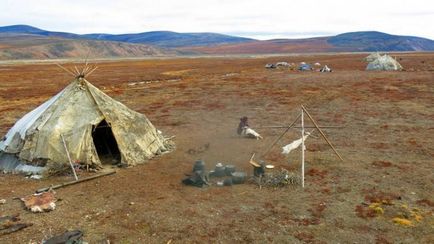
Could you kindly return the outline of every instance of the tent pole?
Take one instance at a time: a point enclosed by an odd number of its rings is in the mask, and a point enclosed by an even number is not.
[[[75,78],[75,74],[69,70],[57,63],[56,64],[56,65],[68,73],[74,76]]]
[[[72,160],[71,160],[69,152],[67,148],[66,143],[62,134],[60,134],[64,147],[66,151],[69,162],[73,173],[76,181],[78,181],[78,178],[72,163]]]
[[[303,105],[302,104],[302,109],[306,114],[318,130],[322,136],[335,153],[339,158],[341,161],[345,161],[343,159],[337,151],[332,144],[328,139],[320,128],[312,117]]]
[[[305,152],[304,147],[305,149],[304,140],[304,112],[302,108],[301,110],[301,127],[302,143],[301,147],[302,151],[302,170],[302,186],[304,189],[304,177],[305,165],[304,167],[305,159]]]
[[[300,113],[297,117],[286,129],[271,145],[262,155],[263,158],[273,147],[284,135],[288,132],[297,121],[300,117],[301,116]]]

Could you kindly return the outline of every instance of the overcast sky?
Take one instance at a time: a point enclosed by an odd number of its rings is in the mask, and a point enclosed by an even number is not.
[[[106,0],[0,0],[0,26],[19,24],[25,24],[49,30],[79,33],[133,33],[160,30],[167,30],[179,32],[215,32],[261,39],[309,37],[330,35],[354,31],[375,30],[394,34],[419,36],[434,39],[434,0],[319,0],[302,1],[278,0],[125,0],[114,1]]]

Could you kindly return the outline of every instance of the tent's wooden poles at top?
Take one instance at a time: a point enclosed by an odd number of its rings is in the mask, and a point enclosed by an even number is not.
[[[83,73],[82,71],[83,75],[86,75],[90,68],[90,66],[88,66],[87,62],[84,68],[83,69]]]
[[[339,154],[332,144],[328,139],[320,128],[312,117],[303,105],[301,105],[301,106],[303,110],[309,118],[311,121],[319,131],[322,136],[326,141],[335,153],[341,160],[342,161],[344,161],[342,157]]]
[[[86,63],[85,66],[80,70],[75,66],[73,67],[75,68],[70,70],[57,63],[56,64],[56,65],[69,74],[76,78],[79,77],[83,77],[88,76],[92,73],[99,67],[95,66],[97,65],[93,66],[88,65],[88,61],[86,59]]]
[[[88,76],[95,71],[98,67],[95,66],[95,67],[86,74],[86,76]]]
[[[75,65],[74,68],[76,72],[76,76],[81,76],[82,74],[81,73]]]
[[[68,73],[74,76],[75,78],[76,75],[71,71],[57,63],[56,64],[56,65]]]
[[[87,68],[88,66],[88,59],[90,52],[89,50],[88,53],[87,52],[85,60],[85,64],[84,68]]]

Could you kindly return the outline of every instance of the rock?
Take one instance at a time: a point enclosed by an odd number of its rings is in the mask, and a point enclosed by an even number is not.
[[[0,204],[5,204],[6,203],[6,199],[0,199]]]

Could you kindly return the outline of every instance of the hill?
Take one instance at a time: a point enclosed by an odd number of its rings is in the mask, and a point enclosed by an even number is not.
[[[281,39],[261,41],[254,41],[245,43],[241,43],[224,45],[207,46],[185,47],[178,48],[178,50],[191,51],[208,54],[267,54],[290,53],[304,53],[327,52],[334,48],[331,44],[327,43],[327,38],[310,38],[308,39]]]
[[[365,32],[354,32],[341,34],[330,38],[326,41],[334,46],[338,48],[345,48],[350,50],[361,51],[434,51],[434,41],[429,39],[417,37],[392,35],[380,32],[370,31]]]
[[[417,37],[392,35],[376,31],[354,32],[346,33],[334,36],[302,39],[279,39],[262,41],[253,39],[213,33],[180,33],[168,31],[156,31],[133,34],[120,34],[116,35],[101,33],[80,35],[73,33],[49,31],[26,25],[0,26],[0,59],[43,58],[80,57],[90,49],[94,57],[129,57],[167,55],[198,54],[258,54],[291,53],[336,52],[383,51],[434,51],[434,41],[429,39]]]
[[[182,47],[181,50],[186,50],[200,52],[210,54],[244,54],[267,53],[301,53],[324,52],[350,52],[373,51],[434,51],[434,41],[429,39],[417,37],[392,35],[379,32],[370,31],[368,32],[358,32],[346,33],[330,37],[325,37],[301,39],[282,39],[259,41],[255,41],[243,43],[224,45],[218,45],[210,47]]]
[[[10,35],[15,34],[28,34],[42,36],[51,37],[72,38],[78,39],[82,37],[81,36],[77,34],[64,32],[56,32],[44,30],[32,26],[26,25],[13,25],[9,26],[6,26],[0,27],[0,33],[9,33]]]
[[[252,39],[232,36],[214,33],[180,33],[168,31],[154,31],[152,32],[147,32],[135,34],[123,34],[119,35],[99,34],[90,34],[82,36],[91,39],[126,42],[133,43],[139,43],[159,46],[163,47],[172,48],[188,46],[204,46],[228,44],[249,42],[254,40]]]
[[[0,35],[0,60],[31,59],[71,58],[83,58],[89,56],[93,58],[122,57],[160,56],[177,55],[181,53],[178,51],[172,50],[141,44],[134,44],[118,42],[102,41],[79,39],[71,39],[47,37],[35,35],[4,33]]]
[[[255,40],[253,39],[226,35],[214,33],[180,33],[168,31],[156,31],[131,34],[121,34],[117,35],[101,33],[80,35],[78,34],[63,32],[53,32],[26,25],[15,25],[11,26],[0,27],[0,33],[19,34],[29,34],[50,37],[57,37],[75,39],[86,39],[135,43],[159,46],[169,48],[187,46],[203,46],[223,44],[238,43],[253,41]]]

